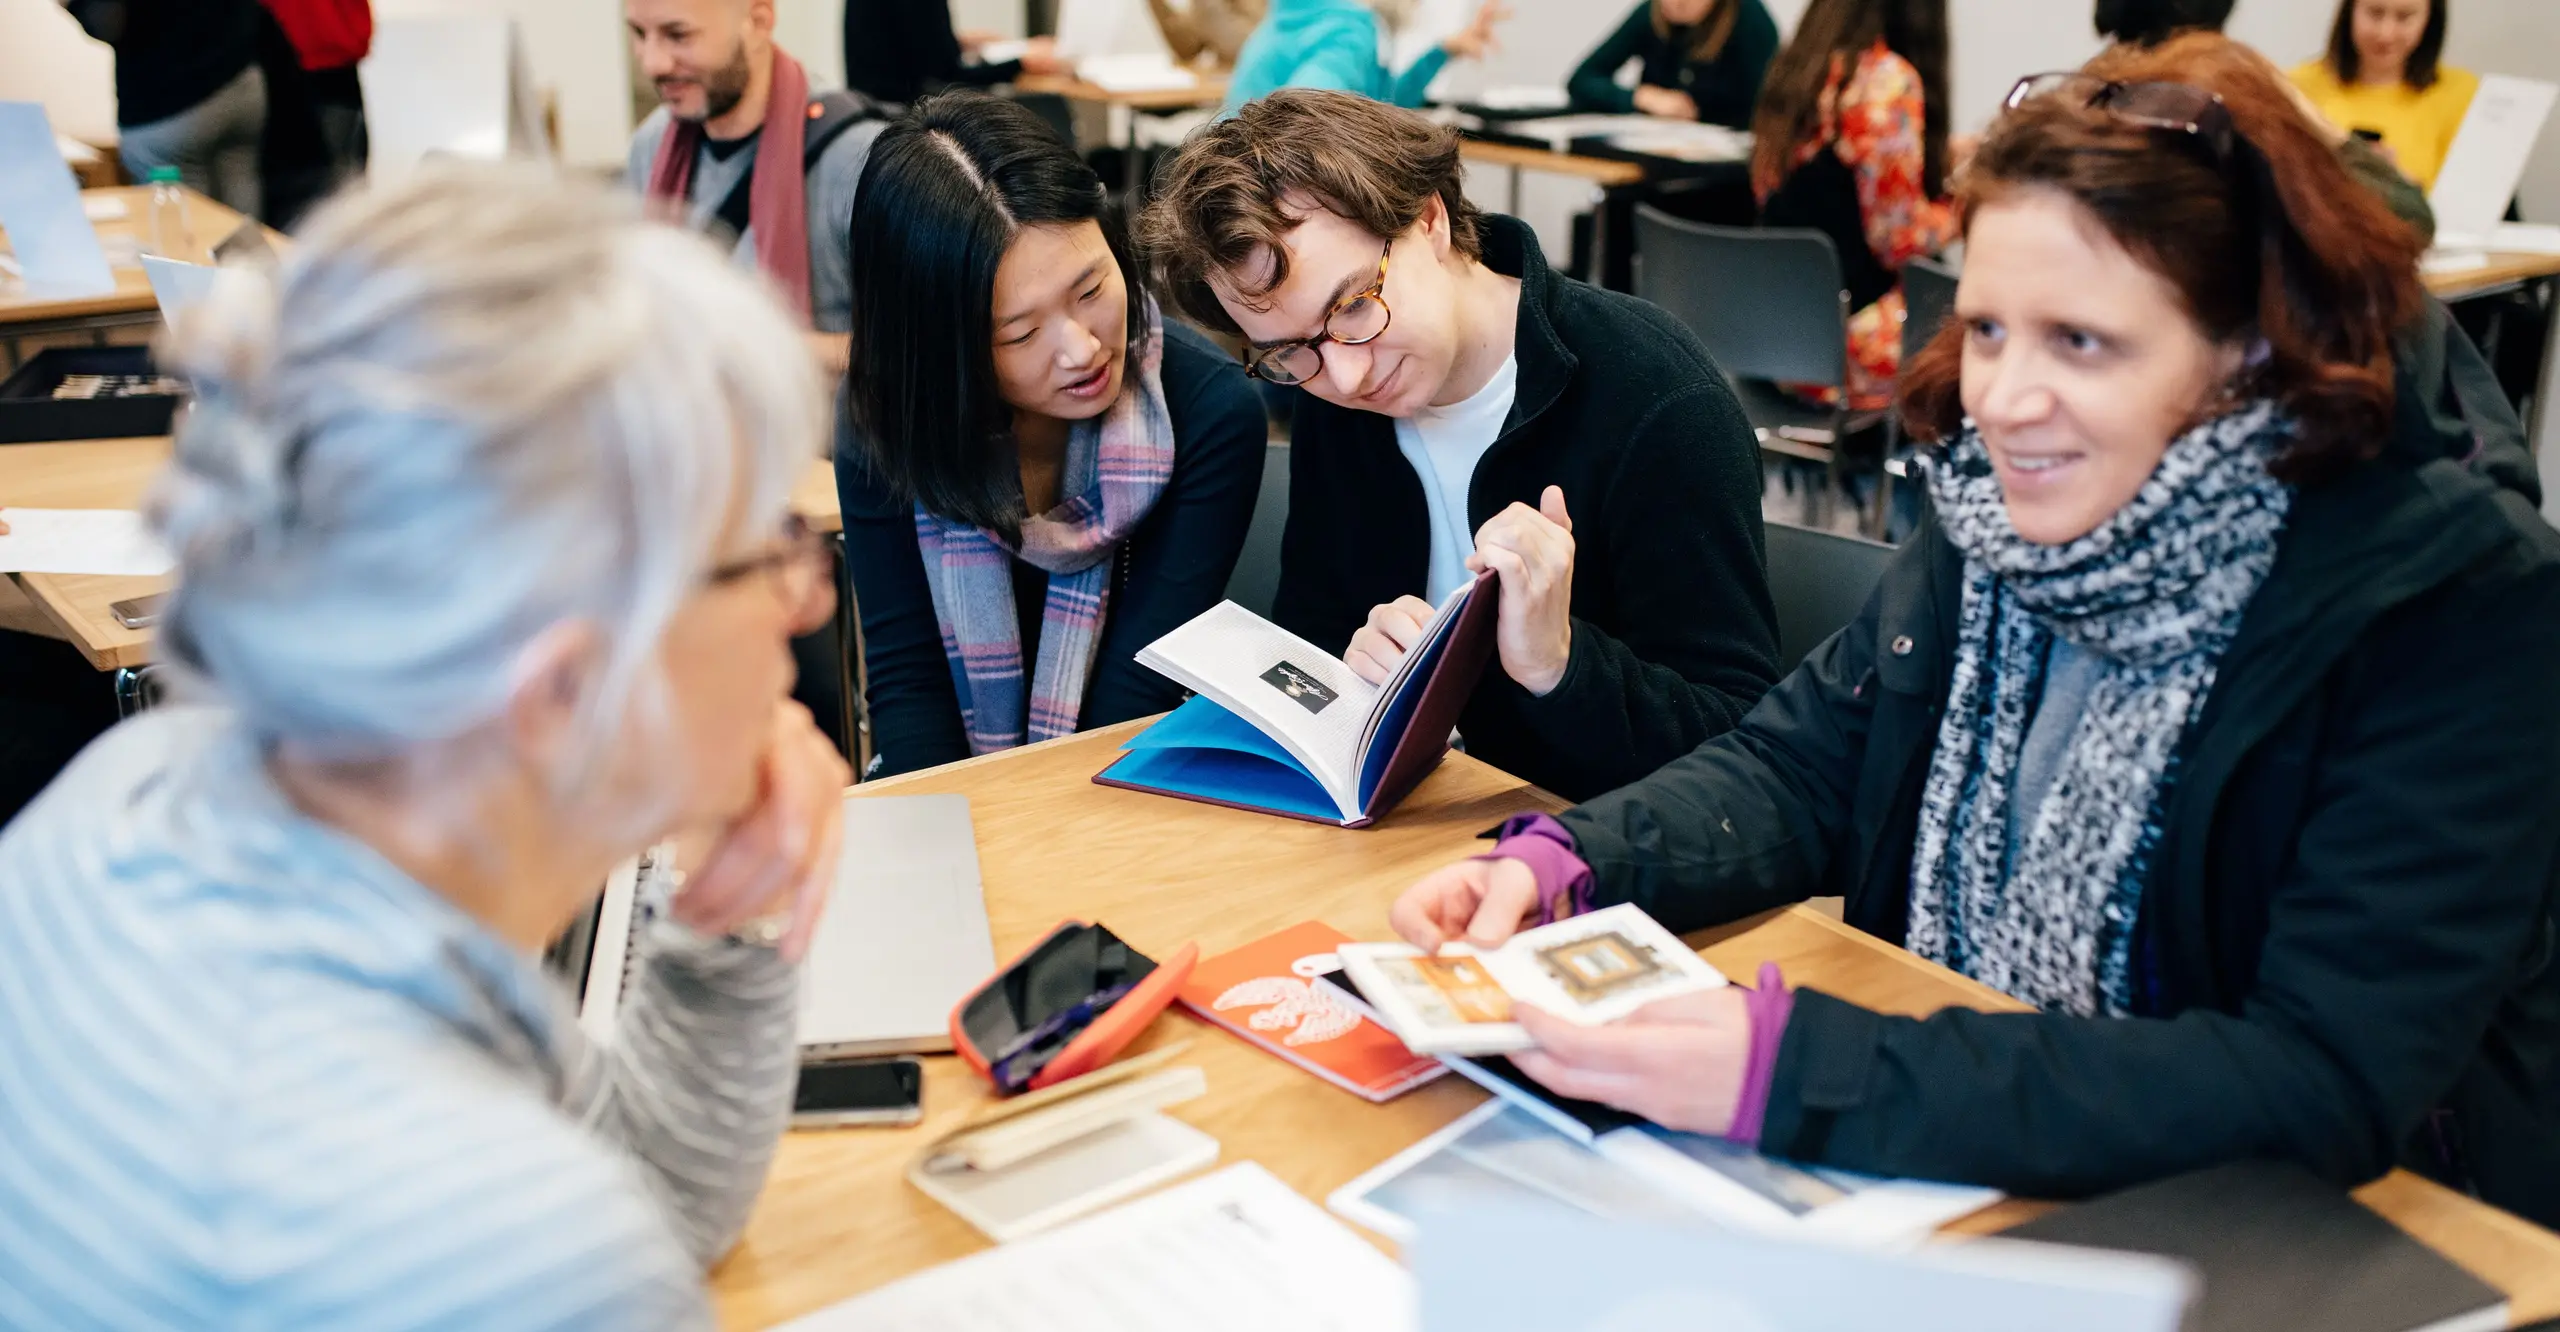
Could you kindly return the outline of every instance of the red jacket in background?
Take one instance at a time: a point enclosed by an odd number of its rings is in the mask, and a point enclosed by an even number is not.
[[[369,0],[264,0],[294,47],[305,70],[316,71],[353,67],[367,54],[374,26]]]

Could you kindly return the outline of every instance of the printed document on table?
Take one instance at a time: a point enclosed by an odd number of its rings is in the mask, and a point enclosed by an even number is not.
[[[174,566],[174,557],[147,531],[140,513],[129,510],[65,510],[0,508],[0,520],[9,524],[10,533],[0,536],[0,573],[47,573],[146,576],[166,575]]]
[[[1247,1162],[1051,1232],[964,1258],[787,1324],[781,1332],[1201,1332],[1415,1332],[1413,1284],[1402,1268],[1257,1165]]]

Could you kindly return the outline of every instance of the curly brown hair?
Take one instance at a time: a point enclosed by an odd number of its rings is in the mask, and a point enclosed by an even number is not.
[[[1283,203],[1297,194],[1385,239],[1400,235],[1422,216],[1435,195],[1447,206],[1454,249],[1470,258],[1481,258],[1480,212],[1464,195],[1459,135],[1418,114],[1342,92],[1285,88],[1194,134],[1157,174],[1150,203],[1137,223],[1138,240],[1161,294],[1200,325],[1232,335],[1241,333],[1208,284],[1212,273],[1246,300],[1257,300],[1287,282],[1290,267],[1284,239],[1305,215]]]
[[[2228,163],[2219,163],[2195,136],[2132,125],[2066,91],[2031,100],[1996,121],[1956,186],[1966,222],[1983,206],[2022,190],[2056,190],[2075,200],[2127,253],[2168,280],[2203,332],[2216,342],[2262,337],[2267,352],[2246,390],[2278,401],[2300,424],[2298,439],[2276,465],[2277,474],[2298,483],[2326,479],[2378,451],[2388,436],[2394,403],[2393,340],[2424,308],[2415,262],[2424,247],[2416,232],[2349,174],[2262,57],[2221,36],[2196,32],[2147,50],[2120,46],[2091,62],[2084,72],[2101,80],[2190,84],[2220,96],[2238,134]],[[1915,437],[1942,441],[1960,428],[1963,324],[1952,319],[1901,372],[1901,411]]]

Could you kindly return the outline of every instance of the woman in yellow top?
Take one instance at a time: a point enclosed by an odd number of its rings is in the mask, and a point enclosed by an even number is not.
[[[2475,73],[2439,64],[2446,34],[2448,0],[2341,0],[2326,56],[2295,69],[2291,77],[2326,117],[2343,129],[2377,141],[2400,170],[2422,188],[2430,189],[2481,81]]]

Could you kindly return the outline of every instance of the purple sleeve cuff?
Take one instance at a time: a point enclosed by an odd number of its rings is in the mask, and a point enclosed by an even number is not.
[[[1764,961],[1759,970],[1755,987],[1744,990],[1749,1033],[1744,1072],[1733,1122],[1725,1136],[1729,1140],[1757,1149],[1764,1123],[1775,1067],[1794,999],[1786,987],[1778,964]]]
[[[1495,849],[1473,859],[1488,860],[1507,858],[1519,860],[1530,869],[1537,885],[1539,912],[1535,925],[1544,925],[1590,911],[1596,882],[1591,868],[1577,855],[1577,847],[1569,831],[1549,814],[1535,813],[1514,816],[1500,827]]]

